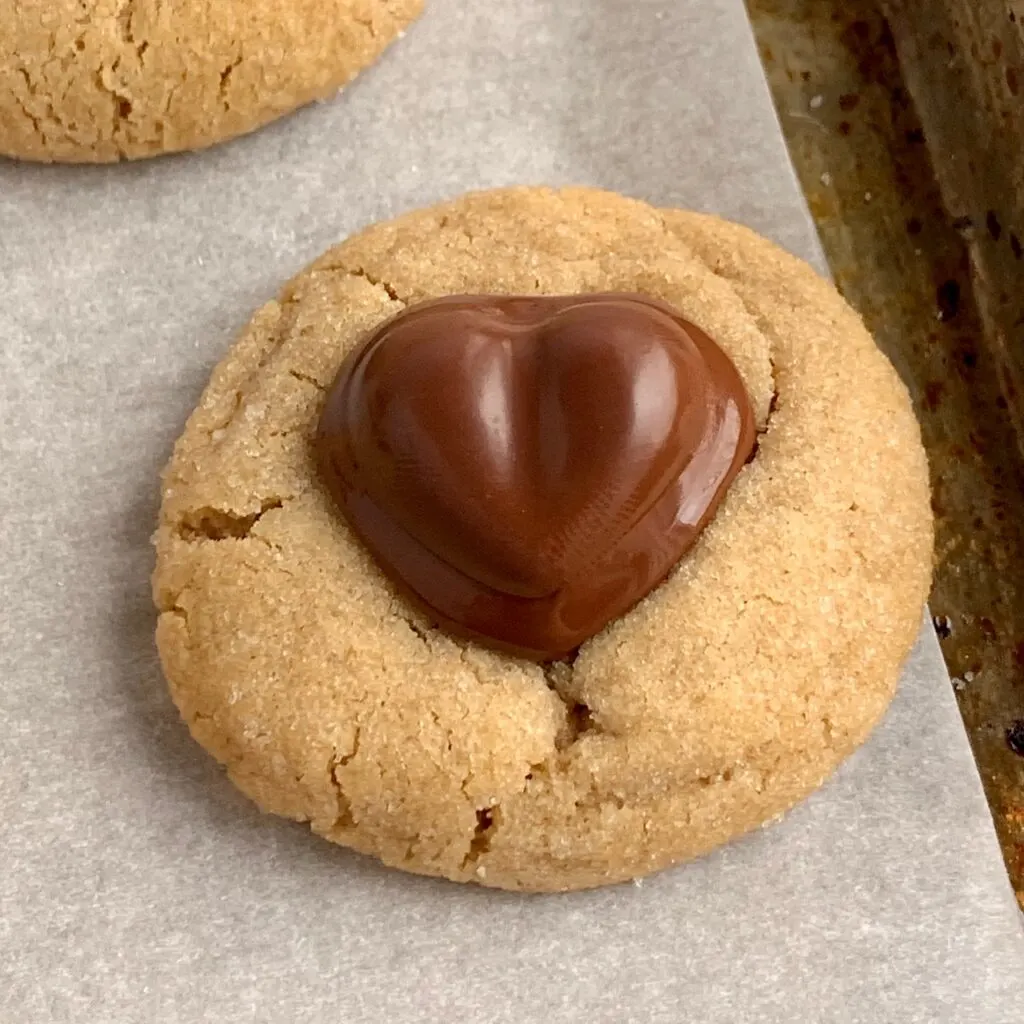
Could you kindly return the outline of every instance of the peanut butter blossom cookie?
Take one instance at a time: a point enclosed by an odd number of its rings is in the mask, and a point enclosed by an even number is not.
[[[371,63],[420,11],[423,0],[0,0],[0,155],[47,162],[108,162],[200,148],[245,133],[310,102],[330,96]]]
[[[309,823],[316,833],[406,870],[513,889],[559,891],[631,879],[696,856],[777,816],[813,790],[866,736],[887,707],[918,629],[930,579],[932,537],[926,461],[905,389],[854,313],[812,269],[746,229],[708,216],[659,209],[599,191],[522,188],[475,194],[368,229],[322,257],[259,313],[215,372],[166,469],[153,590],[160,612],[157,640],[172,694],[194,736],[264,810]]]

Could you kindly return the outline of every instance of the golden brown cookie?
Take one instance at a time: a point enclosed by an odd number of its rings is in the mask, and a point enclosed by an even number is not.
[[[811,792],[867,735],[887,707],[918,629],[930,579],[932,536],[926,461],[905,389],[850,307],[810,268],[744,228],[706,216],[662,210],[601,191],[520,188],[471,195],[372,227],[326,254],[261,311],[218,367],[165,472],[155,578],[159,649],[174,698],[196,739],[225,765],[233,781],[265,810],[309,823],[318,834],[407,870],[523,890],[564,890],[637,877],[698,855],[771,819]],[[640,292],[668,302],[718,341],[741,371],[762,431],[757,456],[739,475],[700,541],[663,585],[582,647],[573,663],[543,667],[448,637],[399,596],[335,510],[316,475],[310,447],[323,397],[344,355],[372,328],[410,302],[455,293],[570,294],[602,291]]]
[[[423,0],[0,0],[0,155],[46,162],[109,162],[201,148],[247,132],[305,104],[332,95],[372,61],[419,13]]]

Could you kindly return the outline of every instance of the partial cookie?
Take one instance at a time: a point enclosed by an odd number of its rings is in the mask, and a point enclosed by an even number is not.
[[[261,311],[218,367],[165,472],[154,581],[160,654],[176,702],[196,739],[224,764],[235,783],[265,810],[310,823],[314,832],[406,870],[514,889],[563,891],[628,879],[692,858],[779,815],[814,789],[867,735],[887,707],[918,629],[930,579],[932,536],[926,461],[906,391],[853,312],[810,268],[744,228],[702,215],[665,211],[599,191],[523,188],[477,194],[372,227],[325,255]],[[740,473],[698,543],[660,587],[582,647],[572,663],[534,665],[450,637],[400,596],[339,515],[317,476],[311,447],[325,393],[343,358],[369,331],[414,301],[461,293],[573,295],[594,292],[638,292],[668,303],[719,343],[742,375],[761,433],[756,457]]]
[[[330,96],[371,63],[419,13],[424,0],[0,0],[0,155],[46,162],[112,162],[204,147],[250,131],[309,102]]]

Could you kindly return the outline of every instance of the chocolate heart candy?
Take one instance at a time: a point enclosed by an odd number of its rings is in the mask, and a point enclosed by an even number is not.
[[[317,439],[318,465],[339,507],[388,575],[448,629],[511,652],[542,660],[565,655],[651,591],[690,548],[754,446],[755,428],[750,402],[734,364],[707,335],[662,303],[638,295],[593,294],[570,297],[455,296],[414,306],[377,329],[345,360],[325,402]]]

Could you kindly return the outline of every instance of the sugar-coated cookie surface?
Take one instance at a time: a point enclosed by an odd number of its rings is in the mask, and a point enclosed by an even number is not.
[[[200,148],[248,132],[311,101],[332,95],[372,61],[421,11],[423,0],[0,0],[0,155],[46,162],[109,162]]]
[[[664,210],[596,190],[519,188],[471,195],[370,228],[326,254],[260,311],[216,370],[165,471],[154,583],[160,653],[174,699],[196,739],[225,765],[232,780],[265,810],[309,823],[316,833],[406,870],[513,889],[564,891],[637,877],[696,856],[773,818],[813,791],[866,736],[886,709],[918,629],[930,580],[932,533],[926,460],[905,389],[854,313],[812,269],[748,230],[708,216]],[[344,355],[370,330],[411,302],[449,294],[572,294],[604,291],[641,292],[669,303],[718,342],[742,373],[761,431],[756,458],[741,471],[702,538],[663,585],[582,647],[572,663],[540,666],[449,638],[398,595],[339,515],[316,475],[311,445],[323,399]]]

